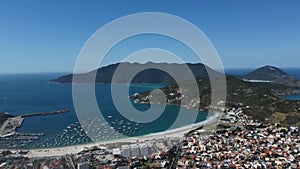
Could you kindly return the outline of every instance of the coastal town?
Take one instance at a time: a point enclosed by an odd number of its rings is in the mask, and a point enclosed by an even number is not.
[[[297,127],[289,126],[289,127],[278,124],[264,124],[241,113],[241,109],[229,111],[227,116],[231,116],[235,123],[229,128],[225,130],[219,130],[212,134],[204,135],[197,131],[190,134],[183,143],[181,147],[180,159],[177,164],[177,168],[300,168],[300,142],[299,131]]]
[[[0,0],[0,92],[0,169],[300,169],[300,9],[300,0],[284,1],[261,0],[243,1],[238,0],[224,1],[175,0],[159,1],[106,1],[96,0],[82,1],[50,0],[46,1],[34,0]]]
[[[77,169],[100,168],[114,169],[147,168],[230,168],[300,168],[300,142],[299,131],[297,127],[289,126],[284,126],[278,123],[274,124],[258,121],[244,114],[244,109],[248,108],[246,106],[228,108],[221,119],[217,129],[210,131],[205,127],[200,127],[186,131],[181,135],[166,136],[162,137],[132,140],[125,142],[111,142],[77,146],[76,152],[71,146],[69,149],[62,150],[58,147],[53,150],[48,149],[32,150],[3,150],[0,159],[0,168],[36,168],[47,169],[66,168]]]

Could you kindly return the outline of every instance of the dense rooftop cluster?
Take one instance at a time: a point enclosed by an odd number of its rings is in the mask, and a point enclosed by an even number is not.
[[[243,114],[238,114],[237,119],[238,123],[229,129],[217,131],[216,133],[202,136],[197,130],[187,137],[182,146],[180,157],[177,164],[177,168],[300,168],[300,140],[298,128],[294,127],[283,127],[279,124],[262,124]]]

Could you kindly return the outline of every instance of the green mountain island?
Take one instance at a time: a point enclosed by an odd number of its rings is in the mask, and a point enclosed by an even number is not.
[[[288,74],[282,70],[276,67],[270,66],[265,66],[260,68],[259,68],[243,76],[241,76],[242,79],[250,81],[263,81],[275,83],[291,85],[292,86],[300,86],[299,80],[295,77]]]
[[[287,95],[300,94],[300,81],[293,76],[290,75],[278,68],[270,66],[264,66],[253,71],[243,76],[226,75],[227,91],[227,95],[226,106],[228,107],[244,105],[246,108],[246,113],[254,118],[261,120],[267,120],[273,122],[280,122],[289,125],[300,125],[300,101],[290,100],[285,100],[282,96]],[[170,85],[160,89],[167,95],[168,104],[179,105],[192,109],[195,108],[189,101],[181,102],[181,94],[178,86],[173,78],[167,73],[158,69],[147,69],[139,72],[130,82],[121,75],[116,75],[117,77],[115,83],[165,83]],[[200,64],[186,64],[192,72],[196,80],[197,80],[200,97],[200,109],[207,110],[210,104],[211,88],[208,73],[215,75],[219,75],[220,73],[205,65],[198,63]],[[71,74],[51,80],[51,82],[60,83],[72,83],[72,76],[77,76],[77,82],[87,83],[91,82],[89,78],[91,74],[96,74],[95,83],[111,83],[115,71],[120,63],[115,64],[100,68],[87,73],[73,75]],[[145,64],[133,63],[122,63],[126,67],[127,73],[136,73],[131,71],[145,66],[160,67],[166,67],[179,75],[180,79],[175,79],[181,81],[182,81],[188,85],[191,79],[185,75],[185,72],[180,71],[184,65],[180,64],[154,63],[150,62]],[[141,103],[149,103],[148,97],[150,92],[146,92],[130,97]],[[199,98],[193,98],[198,96],[191,95],[184,99],[192,101]],[[157,100],[152,102],[160,103],[159,97]]]
[[[186,72],[182,70],[187,66],[193,73],[196,79],[204,78],[205,79],[209,79],[207,71],[212,71],[210,72],[219,73],[202,64],[179,64],[157,63],[149,62],[145,64],[135,63],[130,63],[126,62],[124,63],[118,63],[103,67],[92,71],[87,73],[79,74],[74,74],[76,75],[71,74],[59,77],[56,79],[51,80],[51,82],[60,83],[71,83],[73,76],[76,78],[76,82],[91,82],[90,79],[91,76],[96,75],[94,82],[99,83],[112,83],[112,76],[117,76],[114,82],[117,83],[174,83],[176,82],[170,75],[163,71],[156,69],[147,69],[137,74],[132,81],[128,81],[127,77],[122,74],[114,74],[118,66],[122,65],[126,71],[126,74],[134,74],[138,70],[147,67],[152,67],[163,68],[167,69],[180,77],[178,80],[181,81],[190,80],[190,77],[186,77]]]

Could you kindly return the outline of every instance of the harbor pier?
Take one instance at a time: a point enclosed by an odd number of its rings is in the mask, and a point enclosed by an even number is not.
[[[70,111],[66,109],[62,109],[60,110],[48,112],[33,113],[29,114],[25,114],[10,118],[9,118],[5,121],[4,122],[0,128],[0,137],[5,137],[15,133],[17,128],[19,128],[21,127],[24,120],[24,118],[36,116],[45,116],[50,115],[61,114],[69,112]]]

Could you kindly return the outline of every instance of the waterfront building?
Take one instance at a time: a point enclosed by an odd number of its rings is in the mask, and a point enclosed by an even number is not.
[[[140,155],[139,148],[137,144],[132,144],[130,145],[131,151],[131,156],[134,157],[138,157]]]
[[[122,151],[121,154],[123,157],[131,157],[131,151],[129,145],[122,145],[121,148]]]
[[[148,156],[149,155],[149,151],[148,146],[144,143],[140,144],[139,145],[140,151],[140,155],[143,156]]]
[[[116,156],[121,156],[122,154],[121,149],[119,148],[114,148],[112,151],[113,155]]]

